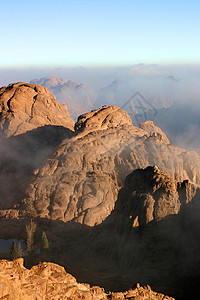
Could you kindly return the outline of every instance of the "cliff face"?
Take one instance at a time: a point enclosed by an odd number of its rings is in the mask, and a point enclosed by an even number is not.
[[[39,299],[38,300],[50,299],[55,300],[64,299],[75,300],[79,299],[96,300],[104,300],[109,299],[113,300],[122,299],[133,299],[137,300],[150,299],[152,300],[163,299],[173,300],[174,299],[159,293],[153,292],[149,286],[142,288],[138,283],[135,288],[123,293],[111,293],[107,294],[104,289],[97,286],[90,287],[89,284],[78,283],[73,276],[65,272],[64,268],[53,263],[48,263],[44,262],[31,268],[30,271],[23,266],[23,259],[18,259],[13,261],[0,260],[0,295],[1,299],[20,300],[22,299],[27,300]]]

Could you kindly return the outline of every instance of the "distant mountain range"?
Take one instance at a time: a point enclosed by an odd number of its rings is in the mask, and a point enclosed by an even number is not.
[[[97,96],[96,95],[94,91],[93,91],[83,84],[77,84],[71,80],[67,81],[64,79],[57,78],[53,76],[49,76],[51,77],[43,77],[45,78],[31,80],[30,83],[35,84],[39,84],[49,89],[56,97],[58,101],[62,104],[66,104],[71,117],[75,120],[76,120],[79,115],[86,112],[87,111],[92,109]]]
[[[91,110],[96,109],[104,105],[116,105],[126,110],[129,114],[134,124],[137,125],[148,120],[154,121],[156,125],[160,127],[167,133],[170,140],[175,144],[179,146],[200,151],[200,142],[194,137],[200,133],[200,124],[199,120],[200,108],[198,102],[198,96],[195,90],[190,92],[195,95],[189,97],[187,87],[189,83],[184,79],[178,78],[172,75],[167,76],[147,77],[136,76],[128,80],[115,79],[107,85],[97,90],[93,90],[85,85],[76,83],[70,80],[60,79],[53,76],[32,80],[31,83],[36,84],[40,84],[46,87],[54,94],[59,102],[67,105],[70,115],[75,121],[79,115]],[[143,97],[133,97],[137,91]]]

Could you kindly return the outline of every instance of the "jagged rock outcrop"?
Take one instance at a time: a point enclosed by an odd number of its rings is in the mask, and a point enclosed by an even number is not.
[[[66,105],[62,105],[57,102],[55,96],[50,93],[47,89],[37,84],[31,84],[21,82],[17,83],[14,83],[0,89],[0,131],[3,136],[8,137],[17,135],[22,134],[28,131],[47,125],[56,125],[65,127],[73,130],[74,124],[73,120],[69,116]]]
[[[53,157],[39,170],[35,172],[36,176],[34,182],[27,188],[27,198],[33,200],[40,216],[55,219],[59,219],[65,221],[73,221],[92,226],[99,224],[107,218],[114,207],[119,189],[122,187],[126,176],[134,170],[140,167],[144,168],[150,165],[156,165],[163,171],[176,180],[190,179],[194,183],[200,183],[200,156],[194,152],[190,152],[172,146],[169,142],[164,133],[151,123],[150,130],[148,123],[142,125],[146,130],[137,127],[132,124],[128,114],[121,109],[114,106],[106,106],[79,117],[75,127],[76,135],[70,139],[64,140],[62,144],[58,147]]]
[[[118,221],[121,217],[121,222],[117,222],[120,230],[127,224],[124,230],[129,232],[130,228],[143,227],[151,221],[159,221],[171,215],[178,215],[181,211],[181,216],[188,221],[190,221],[185,215],[185,206],[200,199],[200,189],[187,180],[182,182],[178,182],[174,179],[170,177],[165,173],[160,171],[157,166],[150,166],[144,169],[137,169],[127,176],[125,182],[124,187],[120,190],[118,200],[113,214]]]
[[[135,288],[123,293],[112,293],[106,294],[103,288],[96,286],[90,287],[90,284],[78,283],[73,276],[65,272],[64,268],[53,263],[48,263],[44,262],[32,267],[30,270],[26,269],[23,265],[23,259],[18,259],[13,261],[1,260],[0,263],[0,299],[19,300],[23,299],[26,300],[30,300],[35,299],[42,300],[46,299],[50,300],[67,299],[71,300],[84,299],[104,300],[109,299],[114,300],[121,299],[119,300],[128,299],[142,300],[149,299],[154,300],[161,299],[172,300],[174,299],[159,293],[153,292],[149,286],[142,288],[138,283]]]
[[[161,139],[162,140],[166,143],[170,144],[170,142],[166,135],[165,134],[159,127],[155,126],[153,122],[151,121],[147,121],[142,123],[138,126],[142,129],[148,132],[149,134],[154,135]]]

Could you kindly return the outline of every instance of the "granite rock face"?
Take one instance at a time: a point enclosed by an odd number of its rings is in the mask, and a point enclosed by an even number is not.
[[[23,197],[24,191],[27,185],[31,180],[33,171],[37,168],[41,167],[58,144],[65,138],[73,135],[74,123],[69,116],[66,106],[59,104],[56,100],[55,96],[50,93],[47,89],[39,85],[20,82],[8,86],[0,88],[0,204],[1,209],[9,209],[18,206]]]
[[[82,115],[78,117],[78,119],[75,125],[75,131],[79,132],[81,131],[85,131],[85,133],[94,131],[98,130],[102,130],[118,128],[124,126],[132,125],[132,122],[128,114],[128,113],[121,109],[116,106],[104,106],[101,108]]]
[[[62,105],[57,102],[55,96],[50,93],[47,89],[39,85],[35,84],[31,84],[21,82],[17,83],[14,83],[0,89],[0,132],[6,137],[15,136],[40,127],[47,125],[56,125],[65,127],[73,130],[74,123],[69,116],[66,105]]]
[[[142,123],[139,128],[133,125],[127,112],[115,106],[105,106],[101,108],[80,116],[75,124],[69,117],[66,107],[57,103],[55,97],[45,88],[36,84],[17,83],[0,89],[0,127],[3,137],[9,137],[4,144],[3,139],[1,145],[9,144],[5,148],[1,147],[2,160],[0,164],[1,176],[0,181],[1,209],[8,209],[19,208],[23,200],[32,199],[40,217],[50,218],[54,220],[71,221],[91,226],[100,224],[109,216],[115,205],[119,190],[123,186],[126,176],[137,168],[145,168],[150,165],[157,165],[159,169],[178,181],[190,179],[194,184],[200,184],[200,156],[195,152],[190,152],[172,146],[164,133],[151,122]],[[71,130],[75,127],[75,132]]]
[[[122,186],[127,175],[137,168],[145,168],[150,165],[157,165],[159,169],[178,181],[189,179],[194,183],[200,183],[200,156],[194,152],[189,152],[179,148],[173,147],[162,131],[156,127],[151,122],[149,130],[149,123],[143,125],[139,128],[133,125],[127,113],[115,106],[106,106],[99,109],[83,115],[79,117],[75,127],[76,134],[72,138],[64,140],[52,157],[42,168],[35,172],[35,179],[31,185],[27,188],[27,199],[33,200],[40,216],[47,218],[78,222],[86,225],[93,226],[101,223],[109,216],[114,207],[119,190]]]
[[[159,293],[153,292],[149,286],[142,288],[138,283],[135,288],[123,293],[112,293],[106,294],[103,288],[96,286],[91,287],[90,284],[78,283],[74,277],[66,272],[63,267],[53,263],[48,263],[44,262],[32,267],[30,270],[26,269],[23,265],[23,259],[18,259],[13,261],[1,260],[0,263],[0,299],[19,300],[23,299],[26,300],[40,299],[57,300],[63,299],[76,300],[80,299],[95,300],[105,300],[109,299],[113,300],[122,299],[131,299],[140,300],[147,299],[158,300],[164,299],[172,300],[174,299]]]
[[[115,210],[113,214],[118,220],[121,218],[121,222],[118,222],[119,227],[128,224],[127,228],[124,230],[130,230],[130,228],[135,228],[139,227],[142,228],[150,222],[154,221],[158,222],[169,216],[180,214],[184,219],[187,219],[185,215],[185,207],[200,198],[200,189],[187,180],[179,182],[169,176],[165,173],[159,170],[157,166],[150,166],[144,169],[137,169],[127,176],[125,182],[124,187],[120,190],[118,200],[116,203]]]
[[[140,123],[139,127],[144,130],[148,132],[149,134],[154,135],[161,139],[162,140],[166,143],[170,143],[169,140],[165,134],[159,127],[155,126],[153,122],[151,121],[147,121],[143,123]]]

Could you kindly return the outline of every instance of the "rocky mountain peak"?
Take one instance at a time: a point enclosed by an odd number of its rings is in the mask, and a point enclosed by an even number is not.
[[[174,191],[177,187],[177,183],[175,179],[170,178],[167,174],[159,170],[157,166],[148,166],[148,167],[144,169],[140,168],[134,171],[129,175],[127,177],[125,183],[126,186],[131,188],[138,192],[142,192],[143,191],[144,193],[149,192],[155,192],[159,189],[163,189],[170,192]]]
[[[124,188],[122,188],[119,194],[119,199],[116,205],[116,213],[122,217],[122,224],[124,224],[126,218],[128,218],[132,228],[133,227],[143,226],[152,221],[159,221],[164,218],[171,215],[176,215],[180,212],[181,208],[184,209],[184,205],[196,199],[200,194],[200,189],[187,180],[182,182],[178,182],[163,172],[159,170],[157,166],[149,166],[145,169],[140,168],[134,171],[126,177]]]
[[[38,80],[39,79],[34,79],[29,82],[32,84],[39,84],[49,89],[50,88],[58,85],[62,85],[66,83],[65,79],[54,77],[56,76],[49,76],[41,78]]]
[[[106,105],[101,108],[79,116],[77,121],[75,124],[75,130],[76,132],[83,131],[92,131],[109,129],[113,128],[117,128],[119,127],[133,125],[128,113],[116,106],[108,106]]]
[[[56,125],[65,127],[73,130],[74,124],[73,120],[69,116],[66,105],[59,104],[56,100],[56,97],[50,93],[48,89],[40,85],[36,84],[30,84],[22,82],[18,82],[7,86],[0,89],[0,130],[5,137],[13,136],[21,134],[36,128],[41,127],[47,125]]]

